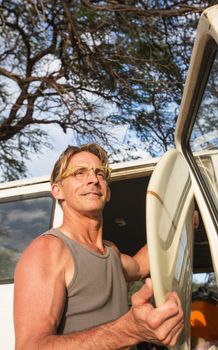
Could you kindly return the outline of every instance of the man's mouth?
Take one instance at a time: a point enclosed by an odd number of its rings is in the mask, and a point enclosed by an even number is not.
[[[83,196],[96,196],[99,197],[103,195],[99,192],[86,192],[88,193],[84,193]]]

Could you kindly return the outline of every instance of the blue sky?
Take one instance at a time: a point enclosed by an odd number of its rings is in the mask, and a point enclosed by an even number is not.
[[[54,164],[62,151],[64,151],[68,145],[75,145],[77,144],[74,138],[72,130],[65,134],[59,127],[51,125],[50,124],[47,128],[49,131],[50,140],[53,146],[52,149],[42,148],[41,153],[35,154],[30,154],[30,160],[26,161],[28,172],[28,177],[33,177],[50,174],[52,170]],[[119,146],[122,150],[120,154],[120,160],[118,156],[114,157],[112,154],[110,161],[112,163],[114,159],[122,161],[122,156],[126,154],[127,141],[131,140],[132,144],[136,145],[137,150],[132,152],[133,155],[145,160],[146,160],[152,157],[144,149],[144,145],[136,136],[133,132],[128,130],[123,126],[115,126],[110,134],[117,139]]]

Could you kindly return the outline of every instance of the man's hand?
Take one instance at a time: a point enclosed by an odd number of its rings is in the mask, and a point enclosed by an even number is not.
[[[130,311],[131,316],[131,320],[132,320],[137,333],[142,340],[158,344],[163,344],[167,346],[175,346],[177,339],[183,328],[183,313],[180,300],[175,292],[168,293],[165,303],[160,307],[155,308],[149,301],[153,294],[152,286],[150,279],[146,279],[144,286],[137,292],[132,296],[132,307]]]

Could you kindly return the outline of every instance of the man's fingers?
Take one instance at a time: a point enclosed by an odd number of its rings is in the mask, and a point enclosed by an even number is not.
[[[156,329],[157,331],[156,335],[158,340],[157,344],[161,343],[167,346],[174,346],[176,343],[178,337],[182,330],[184,326],[184,324],[183,320],[175,320],[175,316],[174,319],[169,319],[163,323]]]
[[[184,327],[184,323],[183,320],[176,324],[177,325],[173,328],[172,328],[167,336],[163,341],[165,345],[170,346],[174,346],[176,343],[180,334],[182,331]]]
[[[170,344],[169,342],[169,346],[174,346],[176,343],[178,339],[178,338],[182,331],[184,327],[184,323],[183,321],[176,327],[175,328],[175,332],[172,338]]]
[[[166,302],[167,300],[169,301],[171,300],[176,302],[177,305],[181,308],[182,308],[181,301],[177,293],[175,292],[169,292],[166,297]]]
[[[151,296],[153,295],[153,291],[150,279],[147,279],[143,287],[137,292],[132,296],[132,308],[133,318],[138,326],[138,331],[141,335],[144,340],[163,344],[167,346],[174,346],[176,343],[178,337],[182,330],[184,325],[183,316],[183,312],[180,300],[178,296],[175,292],[171,292],[167,294],[165,302],[159,307],[155,308],[150,301]]]
[[[172,327],[183,319],[183,312],[181,306],[179,305],[178,304],[176,300],[172,298],[171,298],[165,301],[165,303],[159,307],[153,309],[152,314],[151,323],[153,328],[159,327],[160,325],[169,320],[170,322],[171,327]]]
[[[152,290],[153,293],[153,290],[151,278],[146,278],[145,283],[146,287],[151,290]]]

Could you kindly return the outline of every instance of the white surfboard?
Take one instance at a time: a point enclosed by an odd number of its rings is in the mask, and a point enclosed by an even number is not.
[[[146,204],[147,240],[151,275],[154,291],[155,304],[159,306],[164,302],[166,295],[169,291],[176,291],[181,299],[185,320],[185,327],[174,349],[181,350],[189,349],[190,339],[190,324],[189,320],[190,316],[191,291],[192,277],[192,255],[193,233],[193,218],[194,206],[193,193],[188,168],[184,159],[177,150],[169,150],[161,159],[155,169],[148,186]]]

